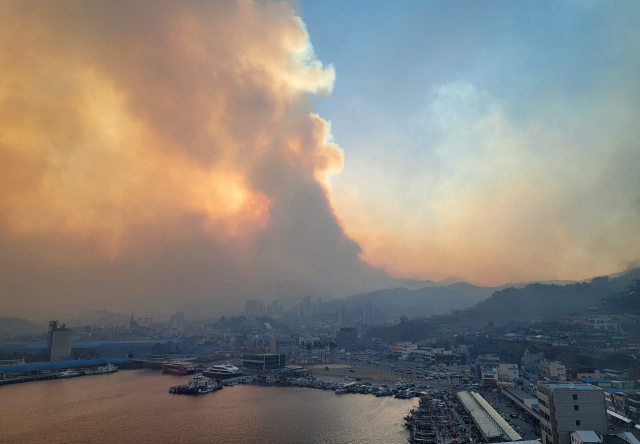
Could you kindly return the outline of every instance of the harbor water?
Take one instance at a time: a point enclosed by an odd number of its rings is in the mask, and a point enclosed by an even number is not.
[[[408,434],[404,426],[404,417],[417,402],[417,398],[409,400],[355,394],[337,395],[330,391],[299,387],[268,387],[239,385],[208,394],[195,396],[181,396],[168,393],[169,387],[188,381],[183,377],[165,375],[149,369],[121,371],[111,374],[17,384],[0,387],[0,443],[91,443],[116,442],[120,444],[149,442],[162,443],[406,443]]]

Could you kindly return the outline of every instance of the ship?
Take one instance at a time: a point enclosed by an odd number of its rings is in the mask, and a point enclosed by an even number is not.
[[[223,388],[222,383],[216,379],[210,380],[205,379],[201,374],[193,376],[187,385],[170,387],[169,391],[170,393],[179,394],[206,394]]]
[[[190,375],[196,373],[196,368],[194,364],[189,362],[181,362],[179,360],[169,364],[163,364],[162,366],[164,373],[167,373],[181,375]]]
[[[211,366],[205,371],[203,371],[203,375],[207,377],[220,379],[224,379],[235,378],[243,375],[240,369],[227,362],[226,364],[222,365],[215,365]]]

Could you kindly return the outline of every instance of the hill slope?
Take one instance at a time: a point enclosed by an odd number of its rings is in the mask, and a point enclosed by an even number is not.
[[[612,298],[626,288],[632,288],[635,279],[640,279],[640,267],[615,278],[603,277],[594,278],[588,283],[581,282],[568,285],[543,284],[537,283],[528,285],[523,288],[508,288],[496,291],[488,299],[478,302],[474,308],[445,316],[437,316],[429,319],[406,322],[391,327],[379,329],[371,335],[391,341],[414,341],[428,337],[441,324],[484,323],[490,321],[498,324],[507,322],[513,319],[531,319],[543,317],[552,317],[573,312],[585,311],[593,306],[605,308],[612,303]],[[632,310],[640,307],[637,302],[638,296],[634,293],[616,303]]]
[[[461,282],[443,287],[427,287],[416,290],[412,290],[405,288],[388,289],[350,296],[346,298],[328,301],[323,304],[322,312],[334,313],[340,305],[345,305],[349,311],[357,310],[367,303],[372,301],[374,309],[374,317],[397,317],[404,315],[412,317],[417,316],[431,316],[452,310],[467,308],[488,297],[494,292],[495,288],[479,287]]]
[[[25,319],[16,317],[0,316],[0,335],[10,334],[11,335],[28,335],[41,333],[47,331],[47,327],[33,323]]]

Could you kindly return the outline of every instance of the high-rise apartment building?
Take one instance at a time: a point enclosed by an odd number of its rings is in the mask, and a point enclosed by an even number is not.
[[[578,430],[592,430],[598,433],[605,433],[607,429],[607,418],[604,393],[600,388],[587,384],[557,383],[546,383],[538,382],[538,388],[537,393],[542,435],[542,444],[571,444],[571,432]]]
[[[274,318],[275,319],[282,319],[284,314],[283,306],[280,304],[279,300],[273,300],[271,306],[271,311],[272,313],[270,317]]]
[[[373,325],[373,313],[372,302],[367,302],[364,306],[362,310],[362,320],[364,325],[368,325],[369,326]]]
[[[337,323],[341,326],[346,326],[350,325],[349,314],[344,304],[337,309]]]
[[[302,313],[303,317],[309,317],[312,315],[311,308],[311,303],[310,296],[305,296],[303,299],[303,308]]]
[[[246,302],[246,311],[245,313],[248,318],[262,317],[265,316],[265,310],[262,301],[256,301],[250,300]]]
[[[177,314],[172,314],[171,317],[171,328],[176,330],[180,332],[184,331],[185,327],[185,320],[183,311],[179,311],[175,313]]]

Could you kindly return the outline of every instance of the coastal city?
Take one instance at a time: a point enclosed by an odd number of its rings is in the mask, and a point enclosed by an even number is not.
[[[0,385],[99,375],[141,369],[185,377],[183,383],[167,388],[170,394],[203,394],[238,385],[316,388],[340,394],[363,394],[412,400],[404,419],[411,443],[487,442],[537,440],[545,444],[605,443],[640,444],[640,363],[634,355],[640,337],[624,333],[623,326],[633,315],[613,316],[590,314],[482,325],[440,325],[431,338],[415,341],[389,341],[384,330],[416,320],[378,320],[373,302],[351,311],[340,305],[331,319],[321,313],[321,300],[306,298],[286,313],[277,299],[267,306],[260,301],[246,301],[245,315],[204,324],[185,318],[183,311],[172,314],[170,322],[155,322],[151,318],[131,316],[123,325],[68,326],[52,320],[46,334],[15,338],[5,335],[0,343]],[[612,359],[610,368],[576,363],[595,353],[614,353],[627,359],[625,367]]]
[[[640,1],[510,0],[347,1],[333,0],[184,0],[174,1],[0,0],[0,444],[206,443],[243,444],[640,444]]]

